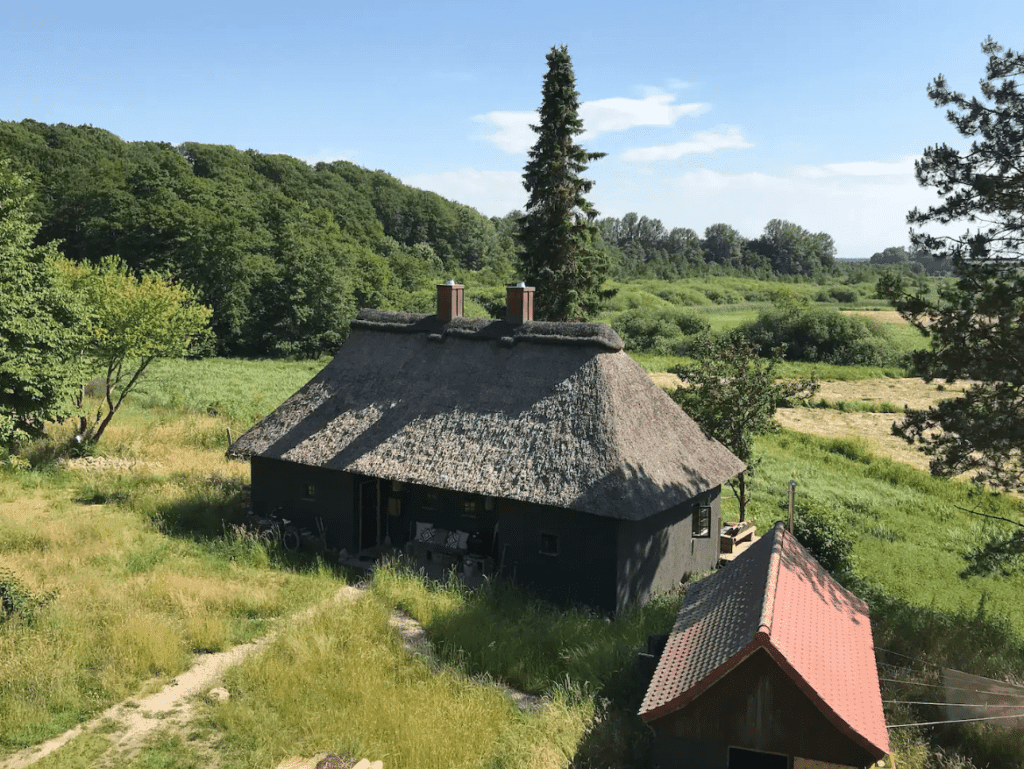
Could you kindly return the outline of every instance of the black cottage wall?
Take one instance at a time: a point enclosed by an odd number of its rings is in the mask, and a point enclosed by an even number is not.
[[[632,604],[644,601],[654,593],[669,590],[679,585],[681,580],[691,575],[709,571],[715,567],[719,556],[719,537],[721,514],[720,486],[685,503],[653,515],[640,521],[619,521],[617,563],[618,582],[616,604],[620,611]],[[710,505],[711,511],[708,537],[693,537],[693,517],[701,505]]]
[[[251,506],[255,515],[266,516],[276,513],[281,517],[290,519],[294,525],[318,533],[317,518],[322,521],[326,530],[328,547],[356,551],[356,538],[353,477],[349,474],[285,461],[254,456],[251,460]]]
[[[572,510],[498,499],[495,506],[498,520],[497,562],[504,577],[528,589],[542,598],[561,604],[582,604],[610,612],[616,610],[616,557],[617,521]]]

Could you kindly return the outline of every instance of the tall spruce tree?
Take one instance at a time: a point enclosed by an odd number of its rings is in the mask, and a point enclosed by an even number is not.
[[[937,302],[922,291],[912,292],[901,277],[893,275],[879,288],[904,316],[931,338],[931,349],[914,356],[926,379],[967,379],[976,381],[964,395],[926,410],[909,411],[905,420],[894,428],[895,434],[920,445],[931,458],[931,472],[945,477],[971,471],[976,481],[1007,490],[1024,491],[1024,220],[1024,98],[1014,77],[1024,75],[1024,54],[1004,49],[989,38],[981,47],[989,59],[985,76],[980,83],[984,101],[952,91],[940,74],[927,90],[936,106],[950,107],[946,116],[963,137],[976,137],[968,153],[943,145],[927,148],[915,168],[920,185],[936,187],[943,201],[923,211],[915,209],[908,214],[910,224],[947,223],[964,220],[982,226],[957,238],[912,231],[912,243],[953,264],[954,282],[939,289]]]
[[[595,223],[597,212],[584,197],[595,183],[581,177],[589,162],[603,157],[606,153],[586,152],[574,139],[585,130],[578,113],[579,101],[572,65],[567,46],[552,48],[547,55],[548,69],[543,81],[540,123],[530,128],[539,135],[523,171],[524,186],[530,195],[521,224],[520,236],[523,247],[522,263],[525,281],[537,287],[535,315],[539,320],[583,320],[596,311],[599,300],[599,289],[610,268],[609,259]]]

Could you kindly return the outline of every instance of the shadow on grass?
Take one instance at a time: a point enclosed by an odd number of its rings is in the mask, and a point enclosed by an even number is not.
[[[985,544],[976,548],[965,556],[968,566],[960,572],[961,579],[975,576],[986,576],[998,573],[1004,576],[1010,576],[1021,571],[1024,566],[1024,529],[1017,529],[1008,536],[1004,534],[993,534]]]
[[[645,649],[648,635],[669,632],[681,599],[681,592],[654,598],[644,606],[610,620],[586,608],[560,606],[538,599],[519,587],[500,580],[491,580],[475,591],[468,591],[451,582],[446,585],[432,584],[402,565],[390,564],[374,572],[374,591],[391,604],[400,606],[422,622],[440,660],[472,676],[485,675],[530,694],[564,697],[570,705],[593,707],[593,723],[575,751],[571,767],[646,766],[651,743],[651,732],[637,714],[647,686],[638,664],[638,652]]]
[[[295,572],[307,572],[326,568],[345,581],[354,581],[354,575],[321,553],[302,551],[294,553],[285,551],[279,540],[247,529],[244,524],[248,506],[248,487],[242,480],[214,475],[204,476],[192,473],[177,473],[169,477],[144,474],[112,473],[98,473],[87,476],[81,483],[76,501],[84,505],[112,504],[133,512],[149,520],[157,530],[170,537],[194,542],[213,556],[258,567],[273,567]]]

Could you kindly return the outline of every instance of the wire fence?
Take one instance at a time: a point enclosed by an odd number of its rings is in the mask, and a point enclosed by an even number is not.
[[[1024,726],[1024,687],[955,670],[933,662],[875,646],[876,651],[924,666],[932,672],[928,674],[905,665],[897,665],[876,659],[880,684],[897,684],[901,687],[941,689],[945,695],[944,701],[909,699],[882,699],[884,705],[931,706],[945,708],[946,719],[887,725],[889,729],[898,728],[981,722],[998,722],[1012,720],[1016,723],[998,725],[1013,726]],[[941,682],[920,681],[922,675],[935,675]],[[884,671],[891,671],[890,675],[905,674],[903,678],[887,678]]]

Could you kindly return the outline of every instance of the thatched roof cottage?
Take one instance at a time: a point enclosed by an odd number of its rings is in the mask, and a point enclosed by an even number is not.
[[[430,568],[492,569],[550,599],[614,610],[678,583],[685,574],[711,569],[717,561],[721,485],[745,468],[741,461],[704,433],[623,351],[619,335],[603,324],[533,322],[531,287],[509,287],[506,320],[462,318],[462,285],[439,285],[437,315],[363,310],[353,322],[350,336],[327,368],[231,446],[228,455],[251,460],[253,511],[259,515],[278,514],[323,537],[329,546],[353,553],[386,544],[413,552]]]

